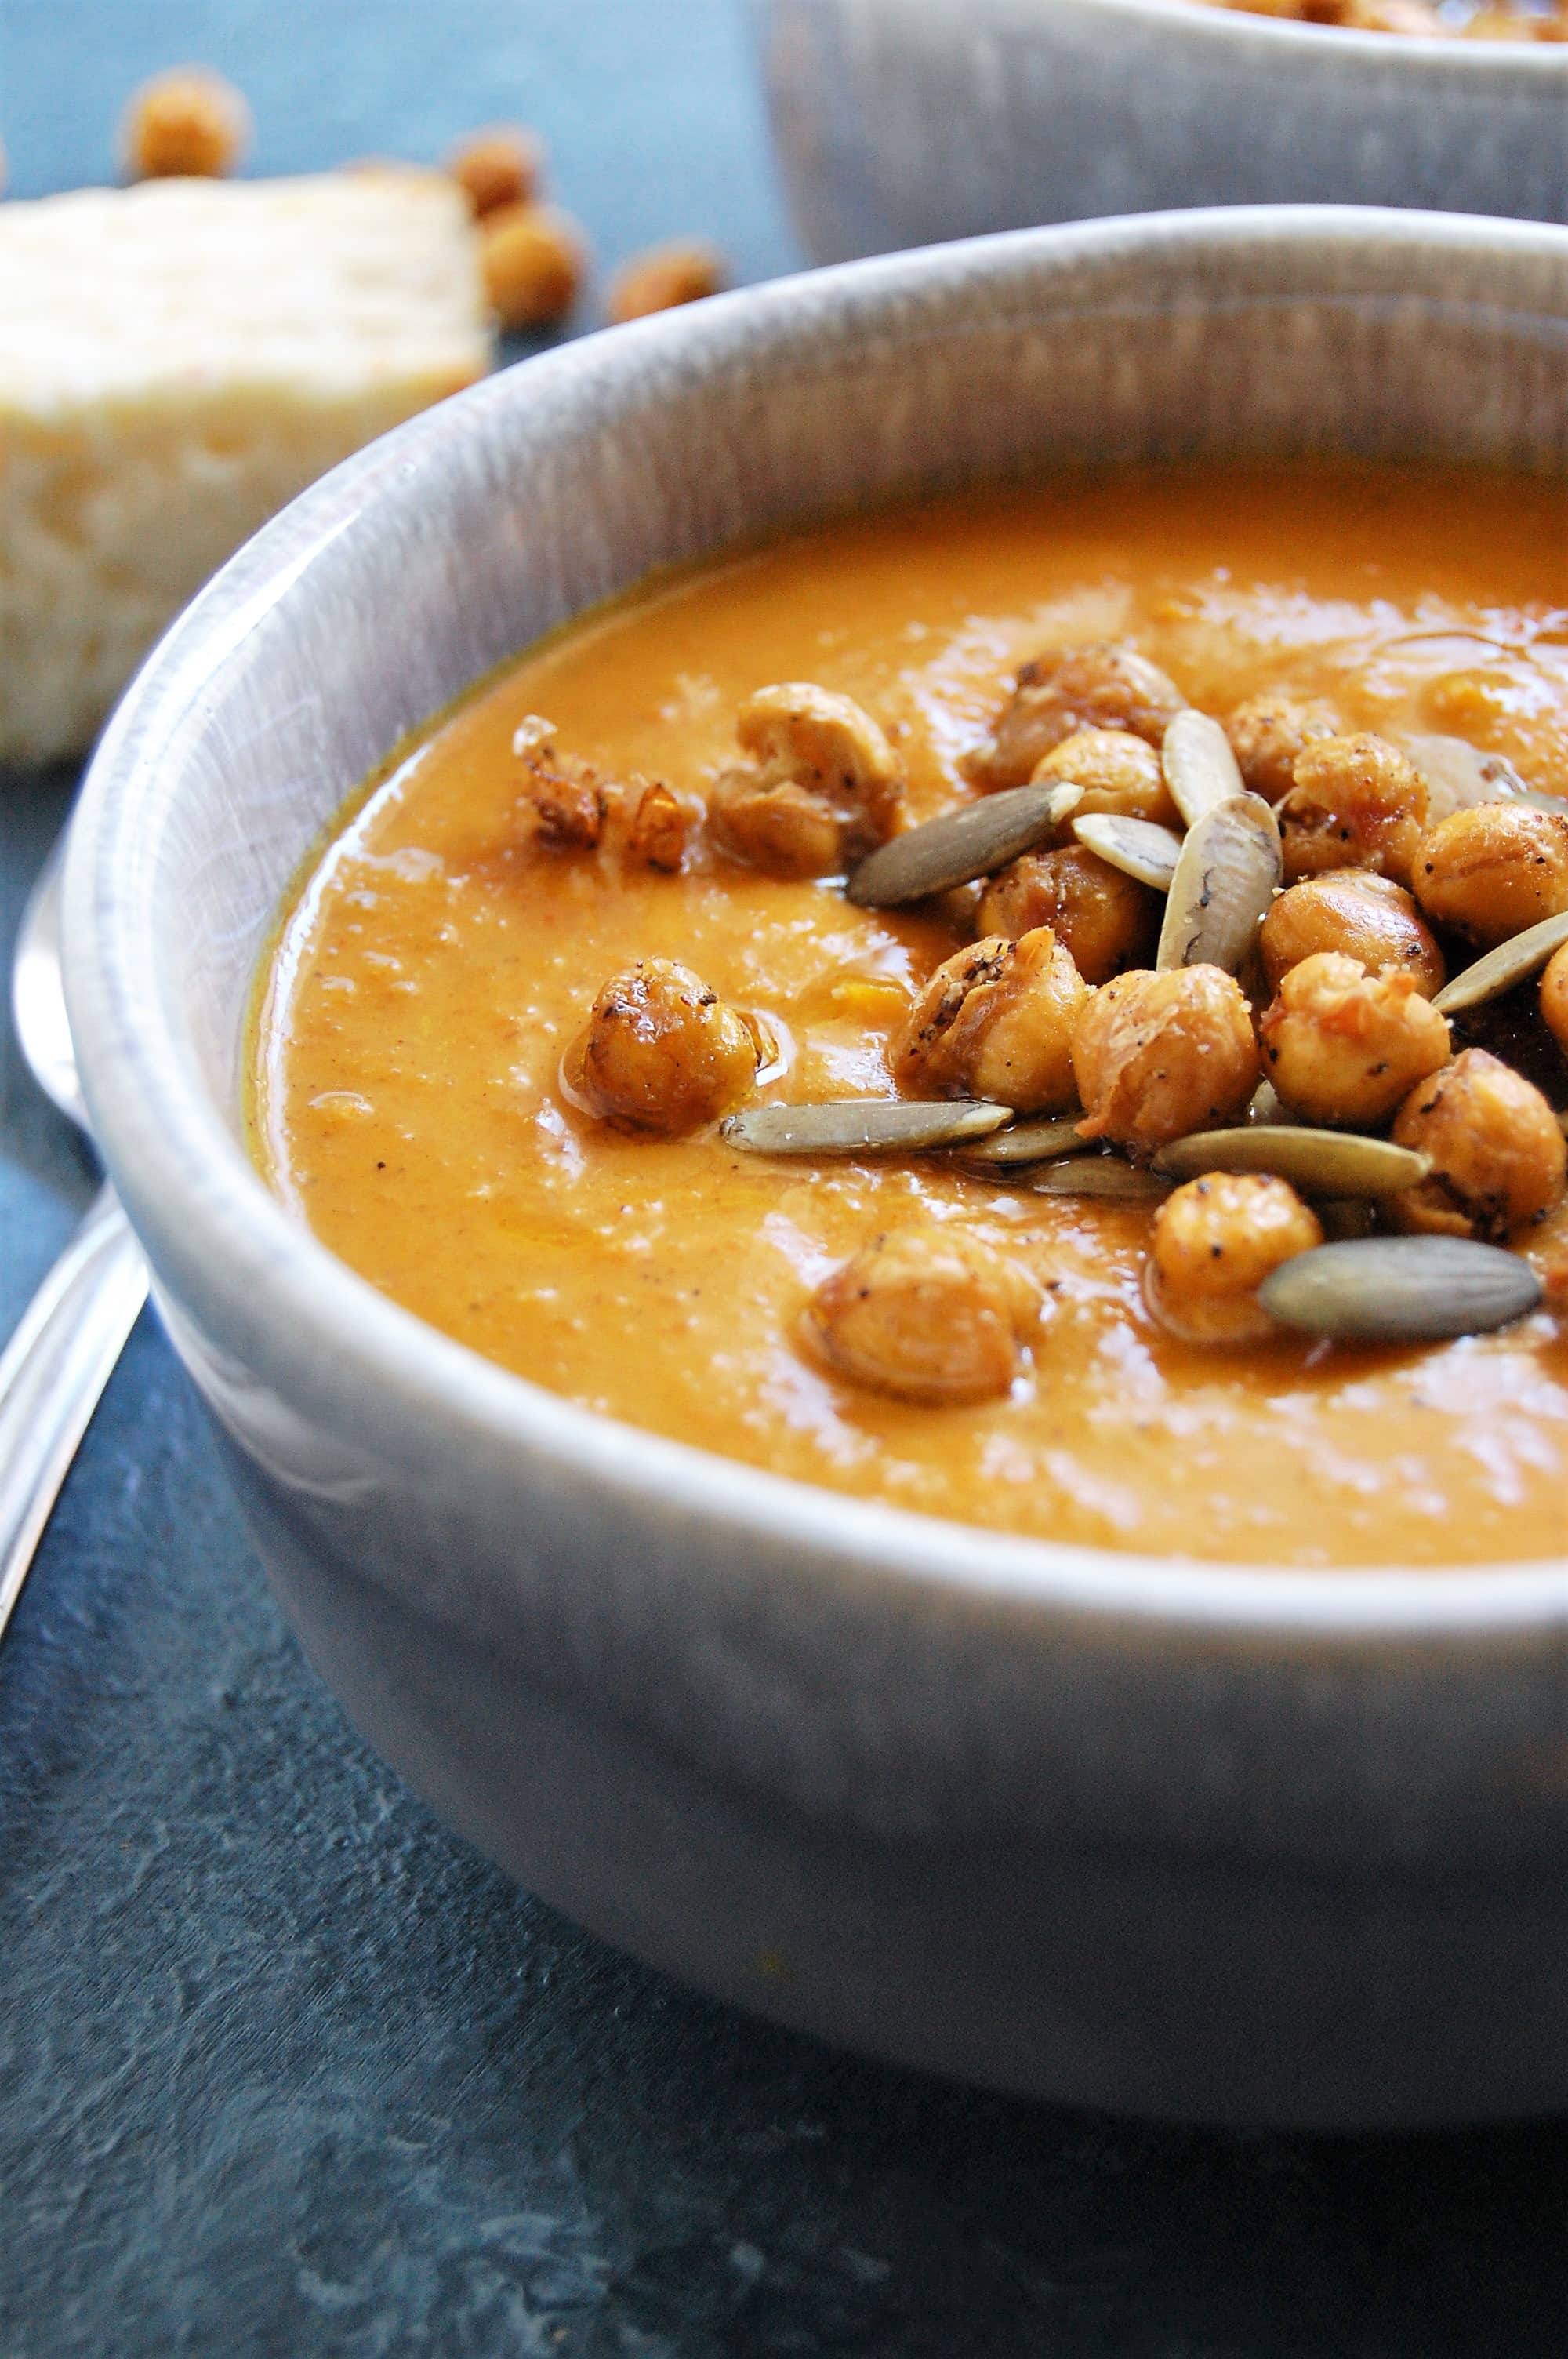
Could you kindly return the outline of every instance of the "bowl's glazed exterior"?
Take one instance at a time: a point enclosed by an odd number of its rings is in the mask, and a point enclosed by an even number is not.
[[[1568,223],[1568,45],[1417,38],[1344,31],[1172,0],[752,0],[775,139],[791,209],[808,250],[821,263],[1013,227],[1175,207],[1306,201],[1401,206]]]
[[[103,1147],[151,1257],[168,1328],[215,1418],[285,1608],[362,1728],[441,1812],[526,1883],[610,1939],[728,1997],[868,2049],[1023,2092],[1171,2114],[1346,2125],[1511,2114],[1568,2102],[1568,1562],[1446,1574],[1303,1574],[1137,1559],[1011,1539],[816,1492],[597,1419],[486,1364],[380,1297],[283,1214],[245,1157],[239,1114],[242,1039],[252,978],[289,880],[342,798],[398,738],[514,647],[654,567],[800,517],[1045,465],[1326,450],[1568,465],[1568,232],[1434,217],[1237,211],[1022,234],[787,281],[583,342],[462,395],[338,470],[239,555],[164,641],[109,728],[76,821],[66,887],[71,1011]]]

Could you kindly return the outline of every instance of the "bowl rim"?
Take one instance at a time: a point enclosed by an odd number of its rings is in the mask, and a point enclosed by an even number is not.
[[[177,1032],[161,1007],[149,891],[153,814],[178,809],[181,769],[168,745],[195,727],[211,681],[264,615],[287,600],[320,555],[481,417],[545,388],[624,376],[655,342],[681,351],[687,369],[735,350],[755,321],[811,326],[826,291],[868,320],[955,267],[1001,283],[1044,255],[1069,261],[1215,258],[1246,246],[1286,254],[1315,242],[1543,255],[1568,271],[1568,229],[1531,223],[1365,208],[1275,206],[1197,210],[1019,231],[799,274],[568,344],[492,375],[369,446],[307,490],[232,559],[173,625],[124,695],[94,755],[71,827],[66,879],[67,993],[89,1098],[109,1166],[134,1219],[178,1269],[202,1332],[243,1336],[246,1366],[325,1430],[390,1435],[409,1472],[537,1454],[639,1510],[656,1506],[787,1550],[829,1578],[944,1592],[951,1603],[1004,1603],[1034,1617],[1264,1638],[1346,1644],[1552,1632],[1568,1621],[1568,1556],[1476,1567],[1293,1568],[1150,1556],[1009,1535],[827,1490],[616,1421],[512,1375],[379,1293],[284,1209],[244,1151],[227,1107],[185,1074]]]
[[[1227,40],[1234,46],[1252,45],[1262,60],[1271,49],[1302,63],[1308,57],[1368,65],[1368,41],[1377,42],[1379,60],[1404,59],[1409,67],[1473,78],[1481,73],[1505,79],[1509,67],[1531,76],[1554,73],[1568,78],[1568,44],[1407,34],[1392,35],[1364,28],[1324,25],[1254,14],[1244,8],[1210,5],[1208,0],[1089,0],[1089,5],[1146,27],[1186,27],[1199,39]]]

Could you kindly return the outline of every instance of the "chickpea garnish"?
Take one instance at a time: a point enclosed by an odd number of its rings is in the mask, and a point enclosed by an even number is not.
[[[1568,909],[1568,817],[1539,810],[1523,802],[1498,802],[1455,810],[1421,841],[1413,883],[1423,909],[1439,924],[1451,926],[1482,949],[1490,948],[1545,919]]]
[[[989,936],[956,953],[935,971],[889,1047],[890,1068],[901,1087],[918,1095],[970,1096],[1011,1106],[1019,1114],[1057,1113],[1071,1106],[1076,1094],[1069,1049],[1074,1027],[1089,994],[1072,959],[1048,929],[1039,927],[1014,942],[1000,936]]]
[[[1073,1031],[1071,1060],[1087,1118],[1078,1125],[1083,1137],[1107,1137],[1144,1157],[1192,1131],[1222,1125],[1240,1115],[1258,1085],[1259,1057],[1249,1005],[1235,979],[1217,967],[1201,964],[1157,972],[1139,970],[1119,976],[1091,995]]]
[[[1143,820],[1179,830],[1183,823],[1165,780],[1160,756],[1152,745],[1122,729],[1079,729],[1037,763],[1028,783],[1071,782],[1084,790],[1072,816],[1110,813]]]
[[[517,331],[551,326],[565,318],[574,305],[586,267],[587,248],[579,226],[559,211],[529,202],[500,204],[481,221],[481,261],[487,299],[504,329]]]
[[[548,723],[535,716],[518,732],[514,745],[524,765],[524,783],[518,804],[519,829],[545,853],[558,855],[592,853],[674,875],[680,870],[696,813],[666,786],[634,774],[623,781],[603,777],[586,760],[557,751]]]
[[[1422,995],[1412,975],[1397,972],[1369,976],[1360,961],[1333,951],[1314,954],[1288,972],[1259,1027],[1268,1075],[1283,1106],[1313,1124],[1369,1128],[1390,1116],[1415,1083],[1447,1062],[1451,1048],[1448,1023]]]
[[[1042,759],[1065,740],[1085,730],[1123,731],[1158,746],[1170,722],[1186,702],[1165,672],[1130,649],[1103,642],[1020,666],[1014,692],[1000,716],[990,745],[971,756],[965,766],[971,782],[989,792],[1026,783]]]
[[[713,832],[723,848],[750,864],[780,875],[800,877],[836,874],[895,832],[903,793],[903,767],[877,723],[852,701],[811,683],[785,683],[762,689],[741,703],[737,717],[737,738],[750,761],[720,774],[712,787],[709,808]]]
[[[670,789],[660,782],[652,782],[642,788],[632,817],[627,849],[630,859],[669,875],[679,872],[691,823],[690,814]]]
[[[1211,1173],[1179,1187],[1157,1210],[1144,1285],[1152,1310],[1171,1331],[1192,1343],[1246,1343],[1267,1340],[1281,1331],[1257,1299],[1257,1288],[1281,1263],[1325,1242],[1319,1220],[1285,1180],[1270,1175]]]
[[[619,324],[710,297],[724,286],[726,274],[723,259],[716,248],[701,241],[672,241],[631,257],[612,277],[607,299],[607,314],[611,323]]]
[[[1428,789],[1418,769],[1400,749],[1373,734],[1312,738],[1294,757],[1292,786],[1278,809],[1287,882],[1337,868],[1363,866],[1408,886],[1428,813]]]
[[[501,125],[475,133],[450,152],[445,168],[465,191],[476,219],[482,219],[503,206],[532,203],[538,195],[544,170],[544,147],[536,134],[519,126]]]
[[[975,921],[983,934],[1002,934],[1015,940],[1035,928],[1049,927],[1087,984],[1098,986],[1126,969],[1150,963],[1159,933],[1160,908],[1157,897],[1085,846],[1075,845],[1049,853],[1024,854],[996,875],[983,892]]]
[[[223,177],[234,171],[253,136],[251,113],[242,93],[216,71],[189,65],[157,74],[143,83],[131,98],[122,122],[121,142],[126,173],[133,179],[175,177]]]
[[[1027,1274],[991,1247],[956,1227],[933,1223],[909,1225],[875,1239],[819,1285],[807,1313],[808,1330],[824,1359],[861,1386],[921,1403],[962,1403],[1007,1394],[1022,1368],[1025,1346],[1042,1314],[1042,1299]]]
[[[1244,701],[1229,717],[1225,728],[1247,788],[1276,805],[1293,787],[1296,759],[1309,743],[1339,734],[1339,722],[1332,708],[1318,700],[1298,700],[1270,691]]]
[[[1568,942],[1555,952],[1543,972],[1539,988],[1539,1003],[1541,1017],[1564,1055],[1568,1055]]]
[[[1424,996],[1433,997],[1447,979],[1445,962],[1433,936],[1421,918],[1411,894],[1369,869],[1332,870],[1303,880],[1279,896],[1264,916],[1258,944],[1270,991],[1277,991],[1284,973],[1315,953],[1335,951],[1359,961],[1369,975],[1392,971],[1410,973]]]
[[[1568,1144],[1546,1099],[1531,1083],[1487,1051],[1471,1048],[1410,1093],[1392,1128],[1393,1141],[1430,1155],[1434,1167],[1430,1178],[1390,1200],[1392,1218],[1404,1230],[1500,1241],[1552,1209],[1563,1195]]]
[[[672,960],[643,960],[611,977],[599,994],[584,1027],[568,1048],[561,1066],[565,1094],[600,1118],[670,1136],[684,1134],[717,1119],[735,1105],[755,1081],[759,1054],[752,1028],[690,970]]]
[[[529,832],[543,850],[557,853],[594,850],[601,840],[609,810],[608,790],[592,766],[574,756],[561,756],[548,740],[540,739],[529,745],[524,756],[524,782],[520,799],[520,814]]]

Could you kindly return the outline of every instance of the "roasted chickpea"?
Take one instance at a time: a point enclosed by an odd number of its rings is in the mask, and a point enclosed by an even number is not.
[[[1293,787],[1295,760],[1310,742],[1337,735],[1340,723],[1331,708],[1318,700],[1298,700],[1276,693],[1265,693],[1244,701],[1229,717],[1225,728],[1247,788],[1276,805]]]
[[[607,299],[607,314],[611,323],[618,324],[708,298],[723,288],[726,274],[723,260],[717,249],[702,241],[685,240],[656,246],[629,259],[612,278]]]
[[[134,93],[123,119],[121,139],[126,174],[135,179],[171,177],[223,177],[234,171],[253,134],[250,112],[243,94],[222,76],[209,69],[189,65],[153,76]]]
[[[933,1223],[910,1225],[878,1238],[827,1277],[817,1289],[807,1313],[808,1332],[829,1364],[864,1386],[922,1403],[959,1403],[1004,1395],[1021,1371],[1025,1346],[1042,1313],[1041,1298],[1027,1273],[984,1243],[956,1227]]]
[[[1270,992],[1277,991],[1283,974],[1305,959],[1333,950],[1359,961],[1369,975],[1400,971],[1410,974],[1423,995],[1433,997],[1446,981],[1446,966],[1436,940],[1419,915],[1413,897],[1392,881],[1367,869],[1333,870],[1301,881],[1278,897],[1265,914],[1258,943]]]
[[[1085,1137],[1106,1136],[1145,1157],[1189,1132],[1224,1125],[1241,1115],[1260,1077],[1258,1052],[1249,1005],[1233,977],[1208,964],[1166,971],[1137,971],[1117,977],[1092,995],[1076,1025],[1071,1044],[1072,1065],[1087,1115],[1078,1129]]]
[[[1000,716],[990,745],[971,756],[965,768],[972,782],[989,792],[1025,783],[1044,756],[1076,733],[1089,729],[1125,731],[1158,747],[1169,723],[1186,702],[1167,675],[1147,659],[1120,646],[1102,642],[1060,656],[1024,663],[1018,671],[1016,690]]]
[[[519,202],[500,205],[485,215],[481,223],[481,262],[487,299],[504,328],[514,331],[548,327],[563,320],[575,303],[586,266],[586,245],[578,225],[562,213],[542,205]]]
[[[1098,985],[1128,968],[1150,963],[1160,934],[1160,897],[1082,845],[1055,851],[1022,855],[991,880],[981,897],[976,921],[982,932],[1017,939],[1035,928],[1049,926],[1087,984]]]
[[[1367,867],[1407,886],[1429,811],[1426,782],[1406,755],[1379,736],[1362,734],[1312,739],[1295,756],[1292,785],[1279,808],[1286,880],[1292,883],[1303,876],[1346,867]]]
[[[538,194],[544,168],[544,145],[535,133],[518,126],[501,125],[473,134],[449,154],[446,169],[465,191],[475,217],[481,219],[503,206],[531,203]]]
[[[810,683],[785,683],[761,689],[742,703],[737,715],[737,737],[750,761],[720,774],[712,787],[709,807],[714,833],[722,847],[744,861],[775,874],[799,877],[835,874],[887,839],[897,826],[903,793],[903,767],[877,723],[851,700]]]
[[[1311,1123],[1366,1128],[1387,1120],[1415,1083],[1447,1062],[1451,1046],[1447,1022],[1420,992],[1413,976],[1396,972],[1370,977],[1360,962],[1335,951],[1314,954],[1288,972],[1260,1023],[1260,1033],[1269,1078],[1284,1107]]]
[[[1410,1093],[1392,1128],[1394,1142],[1430,1155],[1434,1168],[1429,1179],[1389,1200],[1397,1225],[1408,1230],[1501,1240],[1552,1210],[1563,1197],[1568,1144],[1544,1095],[1514,1070],[1485,1050],[1471,1048]]]
[[[1419,846],[1414,876],[1415,890],[1424,910],[1439,924],[1450,926],[1481,948],[1488,948],[1568,908],[1568,817],[1541,811],[1521,802],[1498,802],[1456,810],[1430,831]]]
[[[552,742],[540,738],[528,745],[523,756],[524,778],[517,809],[520,830],[545,852],[560,853],[593,851],[600,842],[610,808],[608,787],[592,766],[576,756],[559,755]]]
[[[1011,1105],[1017,1113],[1060,1113],[1073,1105],[1076,1093],[1070,1049],[1073,1027],[1090,995],[1072,959],[1047,928],[1038,928],[1014,942],[1000,936],[989,936],[956,954],[935,969],[890,1046],[890,1067],[901,1087],[920,1095],[972,1096]]]
[[[1539,1002],[1541,1017],[1562,1050],[1568,1056],[1568,942],[1555,952],[1542,973],[1540,985]]]
[[[634,774],[623,780],[604,777],[585,759],[557,751],[549,723],[535,715],[516,734],[514,745],[523,762],[523,784],[516,809],[518,833],[546,853],[562,855],[595,853],[603,860],[618,856],[627,864],[676,874],[682,866],[687,840],[699,813],[664,785]]]
[[[1168,788],[1159,755],[1150,744],[1124,730],[1086,729],[1076,731],[1034,766],[1030,783],[1072,782],[1084,790],[1072,816],[1115,812],[1181,830],[1183,822]]]
[[[1277,1325],[1257,1299],[1257,1288],[1282,1263],[1324,1242],[1322,1224],[1285,1180],[1273,1176],[1213,1173],[1179,1187],[1157,1210],[1145,1285],[1151,1307],[1172,1332],[1197,1343],[1255,1343],[1278,1333]]]
[[[676,962],[656,958],[639,962],[611,978],[595,1001],[585,1027],[568,1048],[561,1066],[565,1094],[596,1115],[631,1127],[676,1136],[716,1119],[736,1103],[754,1082],[758,1061],[756,1041],[748,1024],[690,970]]]
[[[643,784],[628,811],[627,857],[632,863],[673,875],[681,869],[691,822],[691,813],[666,786],[658,781]]]

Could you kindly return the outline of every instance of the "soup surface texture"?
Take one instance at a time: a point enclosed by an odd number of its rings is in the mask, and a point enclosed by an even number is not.
[[[548,639],[440,721],[360,797],[289,909],[259,999],[253,1058],[254,1153],[287,1206],[375,1287],[485,1356],[608,1416],[823,1486],[1000,1529],[1117,1549],[1290,1566],[1444,1565],[1541,1558],[1568,1548],[1568,1348],[1552,1302],[1504,1332],[1417,1348],[1366,1348],[1290,1337],[1230,1351],[1180,1342],[1151,1315],[1141,1280],[1152,1207],[1053,1199],[928,1156],[801,1163],[738,1152],[713,1123],[678,1138],[616,1128],[575,1103],[561,1060],[607,977],[636,959],[677,959],[766,1028],[761,1100],[892,1096],[887,1047],[921,983],[967,936],[946,911],[858,909],[835,878],[778,878],[698,845],[678,874],[544,843],[519,819],[531,719],[611,779],[638,773],[695,797],[734,755],[737,705],[769,681],[810,681],[853,698],[881,723],[904,763],[914,821],[975,799],[962,762],[987,743],[1022,660],[1110,639],[1162,666],[1190,701],[1220,717],[1264,690],[1328,701],[1343,730],[1455,734],[1512,761],[1530,787],[1568,792],[1568,512],[1561,486],[1467,472],[1302,469],[1088,478],[855,519],[660,580]],[[1027,1267],[1049,1313],[1005,1397],[938,1406],[891,1397],[835,1373],[802,1330],[812,1290],[873,1237],[919,1216],[953,1223]]]

